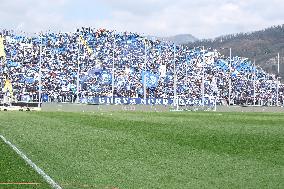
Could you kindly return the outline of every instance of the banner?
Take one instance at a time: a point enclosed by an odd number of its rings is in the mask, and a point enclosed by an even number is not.
[[[165,99],[161,98],[149,98],[145,99],[141,98],[132,98],[116,97],[115,96],[113,100],[112,97],[87,97],[83,98],[80,98],[80,102],[83,103],[93,104],[106,105],[112,104],[117,105],[173,105],[174,103],[174,99],[172,98]],[[198,99],[190,98],[187,99],[183,98],[178,98],[178,104],[181,106],[201,106],[202,104],[202,98]],[[204,105],[207,106],[213,106],[215,103],[215,98],[213,97],[206,97],[204,100]]]

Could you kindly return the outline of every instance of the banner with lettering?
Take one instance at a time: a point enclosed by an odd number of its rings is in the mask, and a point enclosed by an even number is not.
[[[111,98],[113,97],[86,97],[84,98],[80,98],[80,102],[82,103],[95,104],[104,105],[108,104],[121,105],[173,105],[174,103],[174,99],[172,98],[165,99],[161,98],[149,98],[145,99],[141,98],[133,98],[117,97]],[[198,99],[192,98],[184,99],[186,98],[178,98],[178,104],[182,106],[201,106],[202,104],[202,98]],[[204,98],[204,105],[207,106],[213,106],[215,103],[215,98],[213,97],[208,97]]]

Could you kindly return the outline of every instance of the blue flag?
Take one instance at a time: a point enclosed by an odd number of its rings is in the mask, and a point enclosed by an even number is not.
[[[159,76],[158,74],[154,74],[147,71],[143,71],[142,74],[142,82],[144,85],[144,80],[146,77],[146,86],[149,88],[154,88],[158,86]]]
[[[106,85],[111,83],[112,81],[112,77],[111,73],[110,73],[107,71],[102,71],[101,75],[100,76],[101,83]]]
[[[32,77],[26,77],[25,80],[25,82],[31,84],[35,82],[34,78]]]
[[[18,67],[21,65],[17,62],[14,62],[10,60],[8,60],[7,63],[8,67]]]

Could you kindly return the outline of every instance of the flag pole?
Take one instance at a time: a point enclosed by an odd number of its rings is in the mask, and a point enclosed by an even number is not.
[[[77,98],[76,97],[76,102],[79,103],[79,79],[80,65],[80,57],[79,59],[80,55],[80,41],[78,41],[78,50],[77,54],[78,52],[77,57],[77,77],[76,88],[77,88],[76,92]]]
[[[24,65],[25,59],[25,46],[23,46],[23,56],[22,65]]]
[[[278,53],[278,76],[280,72],[280,53]]]
[[[255,87],[256,83],[256,72],[255,61],[255,57],[254,60],[254,72],[253,77],[254,75],[253,80],[253,86],[254,90],[253,99],[254,105],[255,107],[256,99],[256,85]]]
[[[174,106],[177,106],[177,81],[176,66],[176,46],[174,43]]]
[[[42,80],[41,82],[42,78],[41,79],[42,75],[42,69],[41,71],[42,65],[42,31],[40,34],[40,53],[39,68],[39,88],[38,103],[38,108],[42,107],[41,106],[41,102],[42,98],[41,99],[42,93]]]
[[[187,53],[186,56],[186,85],[188,88],[188,67],[189,61],[187,59]]]
[[[280,66],[280,55],[278,52],[278,72],[276,80],[277,78],[277,88],[276,99],[277,97],[276,102],[276,106],[280,105],[279,104],[279,80]]]
[[[114,71],[115,57],[115,42],[116,44],[115,37],[115,32],[113,35],[113,52],[112,56],[113,54],[112,69],[112,103],[114,103],[114,78],[115,78],[114,76],[115,72],[114,74],[115,69]]]
[[[143,50],[145,50],[144,65],[144,77],[143,75],[144,79],[143,86],[144,98],[145,102],[146,100],[146,94],[147,96],[146,89],[146,82],[147,84],[146,79],[147,79],[146,74],[146,70],[147,56],[147,48],[146,37],[144,40],[145,49]]]
[[[205,98],[204,100],[205,94],[205,80],[204,82],[205,78],[204,79],[205,75],[204,77],[205,71],[205,51],[203,46],[203,57],[202,72],[202,88],[201,86],[202,94],[202,105],[204,108],[205,104]]]
[[[147,90],[146,92],[147,88],[146,86],[147,82],[147,79],[145,71],[144,74],[144,84],[143,85],[144,97],[145,102],[147,97],[146,94],[147,96]]]
[[[229,67],[229,93],[228,95],[229,107],[231,103],[231,90],[232,86],[231,79],[231,61],[232,55],[231,48],[228,50],[230,50],[230,54]]]
[[[186,93],[187,94],[186,97],[190,96],[189,95],[188,92],[189,94],[189,84],[188,73],[188,69],[189,65],[188,64],[192,62],[187,61],[186,64],[186,86],[188,89]],[[187,56],[187,55],[186,54],[186,56]]]

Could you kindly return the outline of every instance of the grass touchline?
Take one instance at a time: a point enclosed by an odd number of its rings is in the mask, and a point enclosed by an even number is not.
[[[29,165],[40,175],[44,178],[44,180],[48,183],[55,189],[62,189],[55,181],[40,168],[34,163],[21,151],[13,144],[9,141],[2,135],[0,135],[0,138],[8,145]]]

